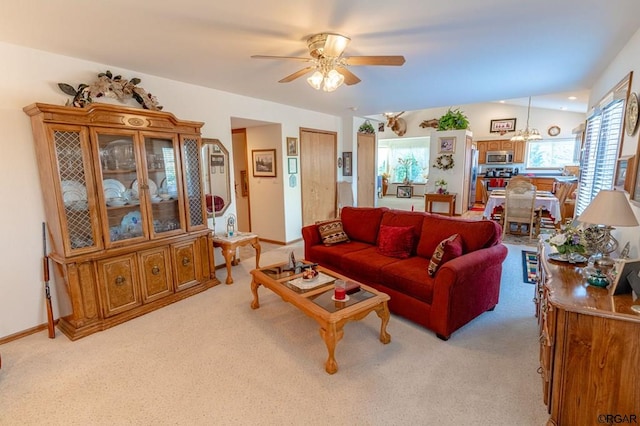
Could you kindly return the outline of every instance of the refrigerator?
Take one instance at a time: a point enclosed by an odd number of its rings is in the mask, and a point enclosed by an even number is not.
[[[476,197],[476,186],[478,171],[478,151],[476,147],[472,145],[470,158],[471,160],[469,165],[470,169],[470,172],[468,200],[468,210],[472,209],[474,205]]]

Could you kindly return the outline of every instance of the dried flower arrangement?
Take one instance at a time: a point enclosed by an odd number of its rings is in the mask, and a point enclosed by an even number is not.
[[[145,109],[154,110],[161,110],[162,106],[159,105],[156,97],[148,93],[143,89],[137,86],[141,81],[138,77],[130,80],[124,79],[119,75],[113,76],[109,69],[105,73],[98,74],[98,79],[89,85],[83,83],[79,85],[77,89],[70,85],[65,83],[58,83],[58,87],[67,95],[73,96],[73,100],[67,102],[67,105],[72,105],[76,107],[84,107],[93,102],[93,98],[98,98],[103,96],[116,99],[123,101],[133,98]]]

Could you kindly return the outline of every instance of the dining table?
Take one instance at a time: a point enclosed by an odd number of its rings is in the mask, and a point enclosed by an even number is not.
[[[558,223],[562,220],[560,203],[553,193],[548,191],[536,191],[536,197],[534,205],[536,209],[542,208],[548,211],[554,223]],[[495,208],[498,207],[504,206],[506,193],[505,190],[492,190],[489,196],[484,210],[483,217],[486,218],[491,218]]]

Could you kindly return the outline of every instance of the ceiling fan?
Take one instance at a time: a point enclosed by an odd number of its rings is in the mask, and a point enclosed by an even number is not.
[[[252,58],[261,59],[278,59],[304,61],[312,64],[279,80],[280,83],[288,83],[310,72],[315,71],[307,80],[310,85],[318,90],[322,88],[326,91],[333,91],[343,83],[353,85],[361,81],[357,76],[347,69],[348,66],[364,66],[371,65],[400,66],[404,64],[405,60],[404,56],[343,56],[344,51],[350,41],[349,37],[334,33],[321,33],[310,36],[307,41],[310,57],[273,56],[261,55],[253,55]]]

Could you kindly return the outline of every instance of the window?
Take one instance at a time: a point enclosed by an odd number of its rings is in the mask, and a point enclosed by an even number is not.
[[[417,138],[389,139],[379,141],[378,146],[378,174],[389,173],[391,182],[397,183],[402,182],[406,178],[413,182],[418,183],[425,182],[429,170],[430,148],[430,137],[419,137]],[[399,160],[403,160],[402,164]]]
[[[617,157],[622,129],[624,103],[622,99],[613,99],[601,109],[597,109],[587,120],[585,138],[580,167],[580,181],[576,206],[576,215],[580,215],[601,189],[612,189]]]
[[[526,162],[525,167],[528,169],[556,169],[564,167],[565,165],[576,164],[578,160],[576,156],[576,147],[578,143],[574,138],[569,139],[559,139],[547,140],[529,141],[527,145]]]

